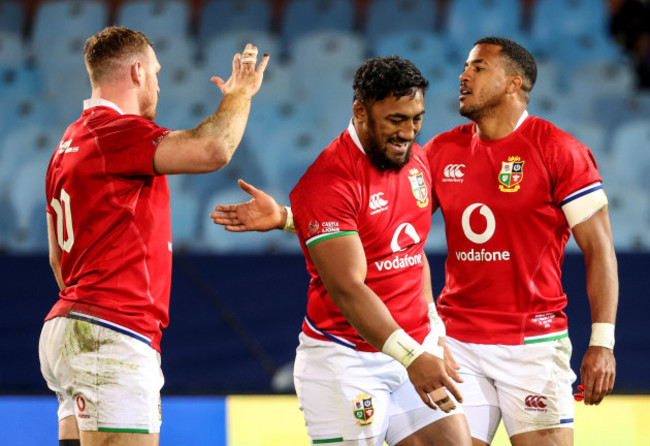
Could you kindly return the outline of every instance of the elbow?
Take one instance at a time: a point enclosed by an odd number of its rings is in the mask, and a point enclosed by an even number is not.
[[[234,150],[230,150],[223,144],[217,144],[215,143],[206,149],[206,159],[204,164],[206,167],[206,171],[210,172],[218,170],[224,167],[231,161],[233,154]]]

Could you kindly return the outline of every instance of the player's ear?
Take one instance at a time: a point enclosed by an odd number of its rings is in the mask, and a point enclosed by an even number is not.
[[[353,101],[353,107],[352,109],[354,118],[358,122],[363,123],[368,120],[368,111],[366,105],[358,100]]]
[[[140,61],[137,61],[131,65],[130,73],[132,82],[137,85],[140,85],[143,74],[143,69],[142,65]]]
[[[520,90],[522,86],[523,81],[521,77],[522,76],[511,76],[506,87],[506,92],[510,94],[513,93],[518,93]]]

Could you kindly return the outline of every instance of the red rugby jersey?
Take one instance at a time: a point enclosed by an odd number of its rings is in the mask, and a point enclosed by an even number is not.
[[[362,339],[330,299],[309,256],[308,247],[324,239],[357,232],[362,242],[367,261],[367,274],[366,283],[384,302],[399,325],[420,343],[429,332],[428,307],[423,294],[423,249],[429,229],[431,217],[430,176],[427,163],[420,146],[413,144],[413,158],[398,172],[380,172],[369,163],[352,125],[329,145],[309,168],[290,194],[296,232],[299,237],[311,279],[308,292],[307,315],[303,324],[303,332],[314,338],[333,341],[364,351],[377,351]]]
[[[114,104],[104,100],[89,100],[84,103],[85,108],[80,118],[67,129],[50,162],[46,179],[47,210],[52,216],[62,254],[61,273],[67,288],[61,292],[58,300],[45,320],[58,316],[87,318],[142,340],[158,350],[162,329],[167,326],[171,277],[171,239],[169,192],[166,177],[157,175],[154,170],[154,153],[159,142],[169,131],[140,116],[122,114]]]
[[[444,215],[448,250],[446,265],[446,284],[438,300],[438,311],[446,324],[448,335],[464,342],[515,345],[559,338],[567,335],[567,320],[563,309],[568,301],[560,283],[564,249],[571,232],[562,209],[566,198],[596,192],[602,188],[595,161],[588,148],[550,123],[529,115],[511,135],[499,140],[480,140],[473,122],[437,136],[425,145],[433,178],[432,193],[435,206],[439,206]]]

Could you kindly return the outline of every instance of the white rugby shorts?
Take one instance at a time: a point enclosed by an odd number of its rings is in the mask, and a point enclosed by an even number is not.
[[[455,400],[457,408],[448,414],[439,409],[434,411],[424,404],[414,388],[403,365],[387,355],[377,352],[361,352],[334,342],[315,340],[301,332],[294,367],[294,381],[300,405],[312,444],[358,444],[382,446],[385,440],[389,445],[393,445],[426,426],[450,415],[463,413],[460,404]],[[425,348],[433,342],[437,342],[437,336],[431,335],[422,343]]]
[[[74,415],[80,431],[126,432],[137,433],[159,433],[161,422],[160,393],[164,380],[160,365],[160,354],[144,342],[103,326],[83,320],[63,317],[56,317],[44,323],[39,342],[39,355],[41,370],[49,388],[55,392],[59,401],[58,420]]]
[[[454,358],[461,368],[458,372],[465,381],[456,385],[463,396],[463,406],[472,437],[490,444],[502,417],[509,437],[531,431],[560,428],[573,428],[574,406],[572,386],[577,377],[570,367],[572,347],[568,337],[534,344],[518,345],[497,345],[465,343],[447,336],[446,343]]]

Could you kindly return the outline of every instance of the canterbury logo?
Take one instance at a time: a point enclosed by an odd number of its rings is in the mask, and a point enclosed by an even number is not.
[[[371,195],[369,202],[369,206],[372,210],[376,210],[381,208],[387,205],[388,203],[387,201],[382,198],[383,194],[382,192]]]
[[[525,398],[525,404],[528,408],[539,409],[543,409],[547,407],[547,404],[543,401],[546,399],[544,396],[538,395],[530,395]]]
[[[463,177],[464,177],[464,172],[460,169],[467,167],[463,164],[448,164],[444,169],[443,175],[447,178],[455,179],[459,179]]]

